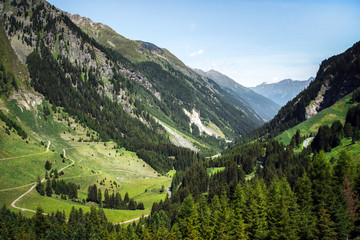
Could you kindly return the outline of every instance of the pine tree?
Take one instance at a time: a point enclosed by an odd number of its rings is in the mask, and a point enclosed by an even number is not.
[[[288,183],[284,180],[275,179],[271,184],[269,194],[269,207],[268,211],[269,213],[268,217],[269,229],[269,235],[271,239],[298,239],[297,232],[298,230],[296,225],[298,216],[298,208],[290,187]]]
[[[322,203],[318,213],[318,220],[316,226],[317,226],[316,231],[316,235],[322,240],[332,240],[337,238],[336,229],[335,231],[335,226],[334,222],[330,219],[330,214],[328,214],[326,207],[325,209],[325,204]]]
[[[244,214],[244,219],[247,231],[249,234],[250,239],[265,239],[268,235],[268,222],[267,220],[268,216],[267,209],[268,209],[266,196],[268,195],[266,190],[265,183],[261,180],[257,180],[251,184],[247,184],[245,190],[245,194],[247,195],[245,205],[246,206]]]
[[[124,202],[127,203],[129,202],[129,195],[127,191],[124,198]]]
[[[105,189],[104,196],[104,208],[110,208],[110,198],[108,190],[109,189]]]
[[[32,219],[33,220],[34,228],[35,233],[39,239],[43,238],[44,237],[47,230],[49,229],[50,225],[50,224],[46,216],[44,215],[43,214],[43,210],[39,207],[38,207],[36,212]]]
[[[49,177],[46,184],[46,195],[50,197],[52,196],[53,192],[51,181],[51,180]]]
[[[299,216],[298,223],[299,231],[299,235],[301,239],[314,239],[315,227],[316,221],[316,217],[313,212],[314,208],[313,207],[312,188],[311,181],[307,175],[308,174],[304,174],[297,182],[295,188],[295,194],[300,211]]]
[[[231,231],[230,233],[231,239],[242,239],[244,240],[249,239],[248,233],[246,232],[246,228],[243,216],[245,204],[245,198],[243,188],[239,185],[237,185],[234,195],[234,199],[232,208],[234,212],[234,214],[232,218],[231,219]]]
[[[51,162],[50,162],[47,160],[45,164],[45,168],[48,172],[50,170],[52,166]]]
[[[102,207],[103,206],[102,197],[101,189],[99,187],[97,195],[97,201],[99,205],[99,207]]]

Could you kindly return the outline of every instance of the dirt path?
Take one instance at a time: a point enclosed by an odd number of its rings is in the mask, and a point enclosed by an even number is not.
[[[35,183],[29,190],[14,200],[11,204],[12,207],[16,209],[18,209],[22,211],[27,211],[35,213],[36,211],[30,209],[24,208],[23,208],[16,206],[16,203],[21,199],[28,194],[36,187],[37,183]],[[74,160],[67,158],[66,155],[65,149],[63,149],[64,154],[64,158],[66,158],[73,162],[72,163],[66,166],[59,170],[59,172],[60,172],[71,166],[75,163]],[[42,184],[45,180],[45,178],[44,177],[41,181]],[[49,147],[50,145],[50,140],[48,146]]]
[[[306,148],[307,148],[310,142],[310,141],[314,139],[314,137],[310,137],[306,139],[305,139],[303,143],[303,147]]]
[[[28,184],[16,187],[5,189],[0,189],[0,192],[9,191],[21,188],[32,185],[35,183],[31,183],[29,184]]]
[[[25,155],[13,157],[4,158],[0,159],[0,161],[14,159],[22,158],[24,157],[35,156],[45,154],[49,151],[50,143],[52,142],[48,141],[48,143],[47,148],[45,152],[32,154]]]
[[[46,151],[47,151],[48,153],[49,149],[51,142],[49,140],[48,143]]]
[[[138,220],[143,216],[136,218],[122,222],[118,223],[113,224],[115,225],[120,225],[130,223]],[[148,215],[144,215],[143,217],[147,217],[151,214],[146,214]]]

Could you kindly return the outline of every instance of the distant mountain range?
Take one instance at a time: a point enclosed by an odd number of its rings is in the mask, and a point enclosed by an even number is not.
[[[270,99],[281,106],[283,106],[289,101],[296,97],[298,93],[299,93],[307,87],[314,79],[315,78],[311,77],[309,79],[305,81],[288,79],[283,80],[277,83],[263,83],[255,87],[251,87],[252,90]]]
[[[242,136],[238,141],[239,144],[261,138],[270,138],[275,137],[285,130],[289,129],[306,120],[314,116],[321,111],[331,106],[348,94],[360,87],[360,42],[357,42],[350,48],[341,54],[330,57],[322,62],[318,71],[315,79],[310,78],[308,81],[310,82],[309,86],[298,94],[279,110],[278,114],[270,121],[254,131]],[[287,80],[284,85],[286,86],[286,82],[291,86],[291,81]],[[268,84],[273,86],[277,84]],[[262,84],[266,86],[267,84]],[[270,87],[268,91],[270,92]]]
[[[194,69],[194,71],[203,76],[213,80],[225,90],[238,100],[248,105],[262,118],[267,121],[271,120],[276,114],[280,108],[278,104],[266,97],[262,95],[257,93],[250,89],[239,84],[229,77],[219,72],[212,70],[206,72],[202,70],[198,69]]]

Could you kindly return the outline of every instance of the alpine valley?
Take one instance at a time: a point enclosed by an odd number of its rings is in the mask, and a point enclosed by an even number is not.
[[[0,202],[3,206],[0,210],[0,239],[358,239],[360,235],[359,209],[360,181],[360,41],[345,52],[323,61],[315,79],[302,91],[280,109],[280,105],[216,71],[204,72],[187,66],[168,50],[147,42],[129,40],[102,23],[95,23],[88,18],[64,12],[43,0],[0,0]]]

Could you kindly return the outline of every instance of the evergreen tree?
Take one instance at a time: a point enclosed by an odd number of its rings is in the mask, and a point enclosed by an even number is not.
[[[246,199],[245,204],[246,207],[244,213],[244,218],[246,229],[249,234],[250,239],[265,239],[268,235],[268,222],[267,220],[268,216],[267,209],[268,209],[266,196],[268,195],[266,190],[265,183],[261,180],[257,180],[251,184],[247,184],[245,190]]]
[[[47,160],[45,164],[45,169],[48,171],[51,169],[52,165],[48,160]]]
[[[269,213],[268,217],[269,227],[269,235],[271,239],[298,239],[297,231],[298,232],[297,226],[298,214],[299,214],[297,204],[295,200],[290,187],[288,183],[284,180],[279,180],[275,179],[271,184],[269,194],[269,207],[268,211]]]
[[[245,198],[243,188],[239,185],[237,185],[234,195],[233,205],[232,208],[234,212],[234,214],[231,220],[231,231],[230,233],[231,239],[245,239],[243,240],[249,239],[248,233],[246,232],[246,228],[243,216],[245,205]]]
[[[99,187],[97,195],[97,202],[99,203],[99,207],[102,207],[103,206],[102,197],[101,189]]]
[[[104,196],[104,208],[110,208],[110,198],[108,190],[109,189],[105,189]]]
[[[318,213],[318,220],[316,226],[317,226],[316,231],[316,235],[322,240],[332,240],[337,238],[337,236],[334,223],[331,219],[325,207],[325,204],[322,203]]]
[[[127,203],[129,202],[129,195],[127,191],[124,198],[124,202]]]
[[[32,219],[33,219],[34,229],[34,231],[36,235],[39,239],[44,238],[46,231],[50,228],[50,224],[46,216],[44,215],[43,214],[43,210],[39,207],[38,207],[36,212]]]
[[[49,177],[46,184],[46,195],[50,197],[52,196],[53,192],[51,181],[51,180]]]
[[[315,239],[315,231],[316,217],[314,214],[313,209],[312,186],[311,181],[307,175],[308,174],[304,174],[297,182],[295,188],[295,194],[300,211],[298,220],[299,234],[300,239]]]

